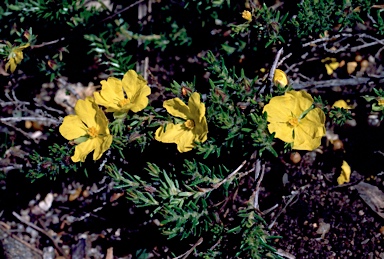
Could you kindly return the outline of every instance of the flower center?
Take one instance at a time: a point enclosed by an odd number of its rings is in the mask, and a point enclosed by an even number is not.
[[[91,126],[93,127],[88,128],[88,134],[93,138],[97,137],[98,135],[98,131],[95,127]]]
[[[121,102],[120,100],[118,104],[121,108],[122,107],[130,103],[130,100],[127,98],[122,99]]]
[[[380,98],[378,101],[378,105],[383,106],[384,106],[384,98]]]
[[[296,117],[292,117],[288,120],[288,124],[293,127],[295,127],[299,125],[299,121]]]
[[[192,120],[188,120],[183,124],[189,129],[193,129],[195,125],[194,121]]]

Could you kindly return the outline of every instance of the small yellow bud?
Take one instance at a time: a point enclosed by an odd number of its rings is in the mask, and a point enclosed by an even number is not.
[[[250,12],[246,10],[242,12],[242,18],[243,18],[248,21],[252,21],[252,16],[251,12]]]
[[[284,87],[287,86],[288,82],[288,78],[284,71],[280,70],[281,69],[276,69],[274,75],[273,80],[273,84],[276,86]]]
[[[352,109],[352,107],[347,104],[346,101],[342,100],[339,100],[335,102],[332,106],[333,109],[333,107],[342,108],[348,110],[348,109]]]

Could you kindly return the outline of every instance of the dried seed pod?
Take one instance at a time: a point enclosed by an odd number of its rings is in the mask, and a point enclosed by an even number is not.
[[[333,149],[334,151],[343,149],[344,148],[343,143],[341,140],[337,139],[338,140],[333,141]]]
[[[299,152],[292,152],[290,155],[290,159],[292,163],[296,164],[300,162],[301,160],[301,156]]]

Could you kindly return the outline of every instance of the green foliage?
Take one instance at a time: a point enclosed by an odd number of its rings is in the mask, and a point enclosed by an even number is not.
[[[304,0],[298,5],[298,9],[288,12],[282,7],[273,8],[266,5],[249,5],[253,21],[246,21],[240,16],[245,7],[235,1],[225,0],[157,1],[151,13],[139,21],[130,19],[132,13],[116,13],[116,6],[110,11],[106,8],[95,9],[87,6],[85,1],[56,1],[52,0],[18,1],[6,1],[0,7],[1,36],[0,53],[6,61],[14,48],[27,42],[32,46],[23,52],[24,58],[17,72],[9,77],[15,79],[23,75],[43,75],[53,81],[62,76],[71,76],[74,70],[89,81],[105,79],[111,76],[121,78],[130,69],[134,68],[136,61],[148,57],[159,62],[159,68],[169,58],[176,67],[182,54],[205,69],[209,77],[205,83],[187,82],[193,78],[184,78],[180,83],[170,77],[159,90],[151,85],[154,94],[150,98],[149,106],[137,113],[130,112],[119,117],[107,113],[113,143],[100,161],[92,161],[90,154],[85,163],[73,164],[69,157],[73,150],[69,144],[55,144],[46,148],[47,156],[41,151],[35,151],[29,156],[30,167],[26,176],[34,180],[44,177],[56,179],[59,173],[67,173],[71,171],[85,171],[96,166],[100,172],[108,174],[116,183],[116,188],[123,190],[128,200],[137,207],[145,207],[153,218],[160,219],[160,228],[166,237],[184,241],[204,237],[204,247],[194,248],[200,258],[280,258],[272,246],[272,239],[278,238],[269,234],[266,224],[257,209],[253,207],[254,191],[253,183],[257,180],[250,177],[256,157],[268,157],[269,153],[276,157],[291,149],[291,143],[285,143],[285,148],[276,149],[274,135],[268,131],[268,114],[262,109],[274,96],[281,95],[292,88],[275,87],[268,81],[255,75],[259,67],[249,64],[265,50],[270,51],[293,40],[334,30],[341,31],[362,21],[362,16],[370,13],[373,1],[365,0],[350,1]],[[182,118],[174,118],[157,102],[176,97],[187,103],[189,96],[197,90],[201,95],[201,99],[205,106],[209,131],[207,140],[203,143],[196,143],[196,148],[186,154],[177,152],[175,144],[157,142],[154,137],[157,127],[172,122],[183,122]],[[319,96],[310,109],[320,107],[334,123],[341,125],[352,116],[348,109],[330,108]],[[364,96],[367,101],[374,101],[372,108],[384,118],[384,107],[380,102],[384,97],[384,90],[373,89],[376,96]],[[374,25],[378,34],[384,34],[382,12],[378,10]],[[247,65],[240,64],[239,57],[251,60]],[[137,256],[145,256],[147,251],[142,249]],[[8,142],[0,145],[1,150],[6,149]],[[47,35],[46,31],[52,31],[52,35]],[[264,64],[272,61],[260,60]]]
[[[361,17],[361,13],[367,12],[375,1],[369,0],[346,1],[318,0],[314,1],[310,0],[303,0],[298,6],[298,10],[297,17],[291,21],[296,28],[297,36],[300,38],[312,35],[317,35],[322,34],[326,31],[332,31],[335,29],[340,32],[345,28],[353,25],[357,22],[364,23]]]
[[[34,164],[33,168],[29,169],[26,176],[34,180],[44,177],[48,177],[52,180],[55,180],[57,176],[61,173],[67,173],[71,171],[77,171],[78,165],[71,162],[68,153],[71,153],[71,149],[64,145],[64,146],[56,144],[48,147],[49,152],[49,156],[42,156],[35,150],[30,156],[30,161]]]
[[[376,22],[372,25],[378,30],[378,34],[383,35],[384,35],[384,13],[383,11],[384,9],[379,9],[376,14],[377,14],[377,22]]]
[[[282,33],[286,26],[285,25],[288,15],[288,13],[281,15],[280,11],[273,10],[272,8],[269,8],[264,4],[260,7],[252,10],[252,22],[237,25],[235,24],[231,24],[232,30],[234,32],[233,37],[241,36],[244,39],[253,38],[252,42],[249,44],[254,45],[253,49],[257,50],[256,46],[258,41],[266,42],[265,47],[276,44],[281,43],[285,43]],[[240,52],[244,49],[245,45],[241,44],[236,50]],[[232,54],[233,51],[227,51],[227,54]]]
[[[340,126],[344,124],[347,120],[351,120],[352,118],[352,117],[351,113],[347,110],[343,108],[335,107],[334,107],[329,111],[329,115],[330,119],[332,119],[334,123]]]
[[[380,89],[373,88],[373,89],[375,96],[367,95],[363,96],[364,99],[368,102],[375,101],[372,105],[372,111],[381,113],[380,117],[380,121],[384,119],[384,90],[380,88]]]

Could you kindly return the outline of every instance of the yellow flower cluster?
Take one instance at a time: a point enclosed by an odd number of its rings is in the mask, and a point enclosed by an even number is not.
[[[325,114],[320,108],[313,108],[313,103],[314,101],[308,93],[302,90],[303,91],[291,91],[287,92],[282,96],[273,97],[268,104],[264,107],[263,112],[267,112],[268,129],[270,133],[275,133],[275,137],[287,143],[292,143],[292,149],[301,150],[313,150],[319,146],[321,142],[321,138],[326,134],[325,125]]]
[[[15,70],[18,64],[20,64],[23,58],[23,49],[24,49],[30,46],[30,45],[28,42],[27,44],[17,47],[12,48],[12,49],[8,57],[8,61],[5,65],[5,71],[7,71],[9,67],[11,72],[12,74]]]
[[[89,97],[84,100],[78,100],[75,106],[75,114],[66,116],[59,130],[62,136],[76,144],[74,155],[71,158],[73,162],[84,162],[87,155],[94,150],[93,159],[98,160],[104,152],[108,150],[112,143],[113,137],[110,133],[108,126],[108,120],[103,110],[98,105],[106,107],[106,112],[113,112],[115,118],[120,118],[129,111],[136,112],[143,110],[148,104],[148,96],[151,92],[147,82],[134,71],[130,69],[124,76],[122,80],[112,77],[105,80],[101,81],[102,89],[98,92],[93,93],[95,98]],[[187,105],[178,98],[171,99],[164,102],[163,106],[171,115],[181,118],[185,122],[177,124],[169,123],[158,128],[155,134],[155,139],[161,142],[168,143],[176,143],[179,152],[186,152],[192,150],[195,146],[197,142],[203,142],[207,140],[208,127],[205,115],[205,105],[200,102],[200,95],[196,92],[191,94]]]
[[[94,151],[93,158],[95,160],[99,159],[105,151],[109,149],[113,138],[108,128],[108,120],[103,111],[97,106],[100,105],[106,107],[106,112],[114,112],[114,115],[120,115],[130,111],[137,112],[143,110],[148,104],[148,99],[147,97],[150,93],[150,89],[145,80],[141,77],[133,70],[129,70],[124,76],[122,81],[112,77],[102,81],[102,88],[100,92],[94,92],[94,98],[89,97],[85,100],[78,100],[75,106],[75,115],[69,115],[65,117],[62,124],[59,129],[62,136],[68,140],[74,141],[75,144],[79,144],[75,148],[75,153],[71,158],[73,162],[84,162],[86,157],[90,152]]]

